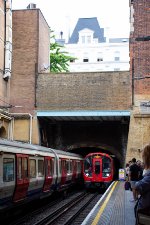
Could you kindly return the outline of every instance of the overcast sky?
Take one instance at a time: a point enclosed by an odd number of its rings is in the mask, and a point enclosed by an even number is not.
[[[52,30],[54,30],[58,39],[60,31],[63,31],[64,35],[64,38],[67,38],[72,32],[77,22],[78,18],[84,18],[97,17],[101,28],[105,28],[105,36],[114,37],[129,37],[129,0],[12,0],[12,9],[25,9],[29,3],[35,3],[38,9],[40,8],[45,18]]]

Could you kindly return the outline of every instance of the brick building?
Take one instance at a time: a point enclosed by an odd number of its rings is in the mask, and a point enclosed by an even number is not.
[[[12,16],[13,24],[13,30],[12,69],[12,75],[10,88],[11,92],[11,104],[15,106],[11,109],[11,113],[15,120],[13,127],[14,133],[14,140],[21,140],[27,142],[34,143],[38,143],[38,135],[37,122],[34,118],[35,114],[34,114],[36,107],[36,81],[38,72],[45,72],[49,67],[50,36],[49,27],[43,15],[39,9],[37,9],[35,4],[30,4],[27,9],[21,10],[13,10]]]
[[[130,61],[131,69],[130,69],[132,85],[132,103],[133,107],[132,114],[130,121],[129,137],[128,142],[128,156],[134,156],[135,154],[140,152],[144,145],[150,141],[150,62],[150,4],[150,0],[130,0],[130,25],[131,23],[130,30]]]
[[[144,96],[142,98],[146,100],[145,97],[150,94],[150,64],[149,66],[150,58],[150,1],[146,0],[131,0],[130,3],[131,15],[130,20],[131,18],[131,22],[130,43],[130,53],[131,71],[131,75],[134,80],[134,91],[135,97],[140,95]]]

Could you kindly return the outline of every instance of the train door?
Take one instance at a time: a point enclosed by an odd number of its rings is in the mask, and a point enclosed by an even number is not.
[[[54,170],[53,166],[53,162],[51,157],[45,157],[44,162],[45,160],[45,179],[43,188],[43,192],[46,192],[50,191],[51,183],[52,185],[53,175]]]
[[[13,201],[16,202],[21,200],[25,198],[26,196],[29,184],[28,169],[29,169],[28,162],[28,157],[29,159],[28,155],[16,154],[16,187],[14,192]]]
[[[102,171],[101,164],[102,166],[102,161],[101,157],[94,157],[93,160],[93,180],[94,180],[98,181],[101,177],[102,179]]]

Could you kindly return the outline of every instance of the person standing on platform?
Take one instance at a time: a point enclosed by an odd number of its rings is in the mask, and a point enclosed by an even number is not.
[[[144,170],[142,162],[139,160],[137,162],[137,166],[138,165],[140,169],[140,174],[139,179],[140,181],[143,177],[143,168]]]
[[[138,209],[150,208],[150,144],[149,144],[145,146],[143,150],[142,155],[144,166],[144,170],[143,179],[137,182],[136,181],[135,188],[136,192],[141,195],[138,202]]]
[[[131,186],[133,194],[133,199],[129,200],[132,202],[135,202],[136,201],[138,197],[137,193],[135,189],[135,184],[139,179],[140,173],[140,169],[138,165],[136,164],[136,160],[134,157],[132,160],[132,164],[130,165],[129,172],[129,179]]]

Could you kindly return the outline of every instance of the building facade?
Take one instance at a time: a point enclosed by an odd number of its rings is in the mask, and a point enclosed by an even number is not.
[[[13,118],[11,116],[9,112],[9,108],[11,107],[10,102],[10,85],[11,69],[12,49],[12,8],[11,10],[12,5],[12,1],[10,0],[0,0],[0,137],[5,138],[11,139],[12,137],[12,122]]]
[[[38,122],[36,119],[36,89],[38,73],[41,72],[46,72],[49,68],[50,61],[49,57],[50,45],[50,30],[48,25],[40,9],[37,9],[35,4],[30,4],[27,9],[21,10],[13,10],[12,14],[13,24],[13,30],[12,67],[12,74],[11,83],[10,87],[11,95],[10,99],[11,105],[16,106],[11,108],[10,112],[14,119],[13,126],[13,140],[20,140],[26,142],[39,144],[39,131]]]
[[[150,62],[150,12],[150,0],[130,0],[130,65],[131,67],[130,74],[132,85],[132,115],[130,120],[130,124],[128,144],[128,150],[127,159],[130,159],[136,155],[138,155],[141,157],[140,151],[141,151],[144,145],[150,142]]]
[[[100,27],[98,21],[96,17],[92,18],[79,18],[79,19],[69,40],[67,44],[65,44],[65,48],[68,53],[76,59],[70,61],[69,66],[69,72],[92,72],[101,71],[120,71],[129,70],[129,38],[112,38],[108,40],[104,37],[104,29]]]

